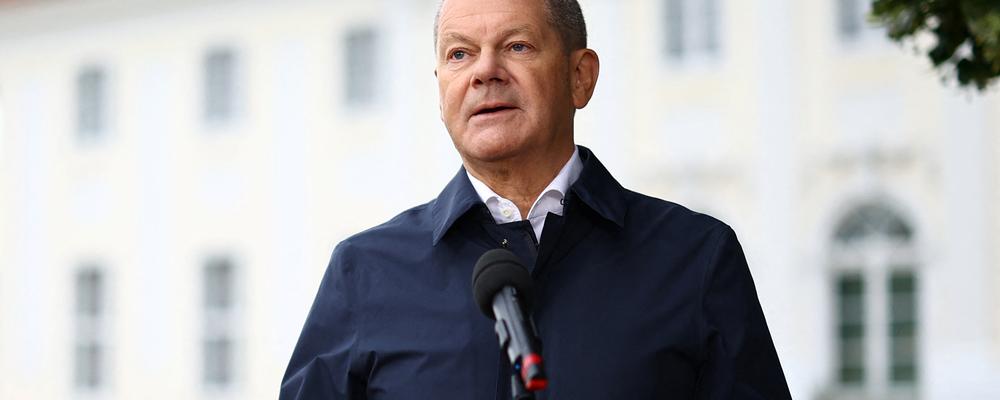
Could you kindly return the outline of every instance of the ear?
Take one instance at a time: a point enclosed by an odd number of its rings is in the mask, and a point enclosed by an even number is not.
[[[584,108],[589,102],[594,92],[599,74],[599,59],[596,52],[590,49],[581,49],[573,52],[571,56],[571,60],[572,94],[574,106],[578,109]]]

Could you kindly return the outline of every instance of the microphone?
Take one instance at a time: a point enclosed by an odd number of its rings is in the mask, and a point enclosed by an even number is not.
[[[531,320],[525,316],[529,314],[532,289],[532,277],[515,254],[505,249],[494,249],[483,254],[475,265],[472,278],[473,296],[481,311],[488,317],[496,321],[495,328],[501,349],[506,351],[515,376],[520,378],[520,382],[529,392],[545,389],[547,385],[540,349],[540,343]]]

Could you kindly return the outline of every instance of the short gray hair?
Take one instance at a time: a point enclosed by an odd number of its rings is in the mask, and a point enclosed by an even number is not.
[[[562,44],[565,51],[569,52],[575,50],[582,49],[587,47],[587,36],[586,25],[582,11],[577,0],[543,0],[547,14],[547,20],[554,27],[558,33]],[[436,52],[437,45],[439,22],[441,10],[444,0],[439,2],[434,21],[434,44]]]

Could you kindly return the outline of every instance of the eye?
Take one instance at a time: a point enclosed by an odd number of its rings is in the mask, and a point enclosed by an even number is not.
[[[466,54],[466,52],[462,50],[458,50],[454,51],[450,54],[449,59],[454,60],[461,60],[465,58]]]
[[[520,43],[516,43],[511,46],[511,50],[515,52],[523,52],[528,50],[528,47],[524,44]]]

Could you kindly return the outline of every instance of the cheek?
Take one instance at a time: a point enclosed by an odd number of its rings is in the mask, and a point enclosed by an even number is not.
[[[454,84],[450,84],[443,87],[440,91],[442,112],[446,116],[452,116],[459,112],[463,100],[462,91]]]
[[[448,131],[453,134],[464,131],[464,122],[461,117],[462,106],[464,99],[464,91],[460,86],[453,82],[449,82],[441,85],[440,90],[440,115],[441,119],[445,124]]]
[[[449,93],[446,97],[445,103],[442,106],[442,114],[444,119],[452,128],[459,123],[459,116],[461,108],[460,106],[461,102],[456,97],[453,93]]]
[[[572,107],[572,93],[571,86],[566,79],[553,79],[551,78],[544,81],[544,91],[543,95],[546,102],[550,107],[549,111],[554,112],[565,107]],[[563,71],[552,71],[550,77],[562,77],[566,76]]]

